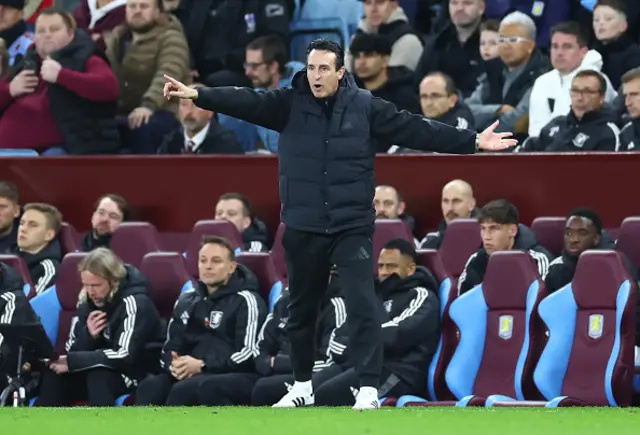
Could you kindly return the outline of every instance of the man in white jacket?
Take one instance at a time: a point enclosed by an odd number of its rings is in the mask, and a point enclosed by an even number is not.
[[[532,90],[529,109],[529,136],[537,137],[545,125],[558,116],[568,115],[571,105],[570,91],[572,80],[578,72],[586,69],[600,71],[603,64],[602,57],[597,51],[588,49],[587,41],[578,24],[573,22],[566,22],[554,26],[551,31],[551,62],[554,69],[542,75],[536,80]],[[603,74],[607,84],[605,103],[611,102],[616,98],[617,94],[608,77]]]

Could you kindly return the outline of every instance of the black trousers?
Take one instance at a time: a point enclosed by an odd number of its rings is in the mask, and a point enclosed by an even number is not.
[[[114,406],[116,398],[129,392],[121,373],[104,368],[97,368],[79,372],[59,375],[48,369],[43,370],[40,394],[34,406],[49,407],[69,406],[75,401],[88,401],[88,406]]]
[[[201,405],[217,406],[238,405],[246,405],[250,404],[253,387],[259,378],[259,374],[247,373],[213,374],[201,374],[185,380],[178,381],[166,372],[146,378],[140,385],[136,393],[136,405],[196,406]]]
[[[359,378],[354,369],[348,369],[341,374],[323,383],[315,392],[315,404],[319,406],[352,406],[355,402],[355,390],[359,388]],[[387,370],[383,368],[382,381],[378,391],[378,397],[398,397],[409,394],[415,394],[415,389]]]
[[[381,322],[377,315],[378,311],[373,280],[373,244],[372,239],[374,227],[371,225],[347,230],[329,235],[299,231],[286,227],[283,239],[290,295],[289,316],[287,331],[291,347],[291,361],[296,381],[311,381],[315,355],[314,344],[316,322],[321,301],[327,288],[330,266],[336,263],[346,301],[349,349],[354,367],[358,375],[360,385],[378,387],[382,366]]]
[[[261,378],[256,382],[251,395],[251,406],[271,406],[277,402],[287,393],[289,388],[294,382],[294,374],[286,375],[275,375]],[[318,389],[325,382],[343,372],[343,370],[339,365],[334,365],[313,374],[312,381],[314,391]]]

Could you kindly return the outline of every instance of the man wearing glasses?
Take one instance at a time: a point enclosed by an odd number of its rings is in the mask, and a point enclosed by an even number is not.
[[[571,109],[568,115],[554,118],[543,128],[539,137],[532,137],[525,141],[518,151],[523,152],[536,151],[553,152],[618,151],[620,147],[619,130],[614,122],[614,118],[608,111],[603,109],[607,84],[606,80],[600,72],[593,70],[583,70],[574,77],[570,90],[571,104]]]
[[[542,74],[550,69],[549,61],[536,47],[536,25],[530,17],[520,12],[513,12],[505,17],[500,24],[499,57],[486,62],[486,75],[480,79],[479,84],[472,95],[466,100],[475,118],[477,128],[481,130],[498,119],[501,131],[514,131],[518,133],[527,133],[528,125],[529,99],[534,82]]]

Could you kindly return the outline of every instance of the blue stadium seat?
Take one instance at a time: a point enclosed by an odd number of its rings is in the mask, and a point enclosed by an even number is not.
[[[39,156],[38,152],[32,149],[0,149],[0,157],[30,157]]]

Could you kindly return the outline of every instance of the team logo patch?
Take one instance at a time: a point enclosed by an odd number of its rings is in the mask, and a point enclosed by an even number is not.
[[[392,308],[393,300],[386,300],[383,305],[385,310],[388,312],[386,313],[390,313]]]
[[[287,328],[286,327],[288,322],[288,317],[285,317],[280,319],[280,324],[279,322],[278,328],[283,330]]]
[[[589,327],[588,334],[590,338],[597,339],[601,337],[603,333],[603,315],[599,314],[593,314],[589,316]]]
[[[106,340],[110,340],[111,336],[110,329],[108,325],[107,325],[105,329],[103,331],[103,336]]]
[[[223,312],[219,311],[212,311],[208,320],[208,326],[212,329],[216,329],[221,325],[223,316]]]
[[[573,142],[574,146],[581,149],[589,138],[589,136],[583,133],[579,133],[573,140]]]
[[[505,340],[509,340],[512,336],[513,330],[513,320],[514,322],[513,316],[509,315],[503,315],[499,317],[499,337]]]

